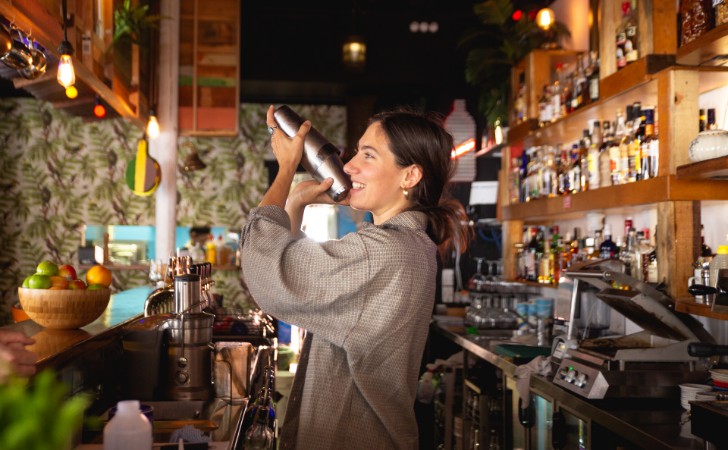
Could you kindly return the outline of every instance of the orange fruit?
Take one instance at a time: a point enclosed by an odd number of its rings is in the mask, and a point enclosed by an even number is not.
[[[86,281],[88,285],[98,284],[107,287],[111,286],[112,280],[112,276],[111,271],[107,268],[101,265],[95,265],[88,270],[86,274]]]

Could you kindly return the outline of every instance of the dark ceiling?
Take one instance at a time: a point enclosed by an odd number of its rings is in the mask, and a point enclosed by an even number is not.
[[[472,9],[477,0],[310,0],[305,2],[298,0],[241,0],[241,100],[269,102],[292,101],[345,104],[352,96],[374,97],[381,107],[408,103],[437,110],[450,108],[453,99],[471,96],[474,89],[464,82],[464,52],[457,44],[465,29],[477,23]],[[345,37],[354,32],[363,36],[367,44],[367,61],[365,69],[360,74],[345,70],[341,61],[341,47]],[[409,32],[412,21],[438,22],[437,33]],[[0,81],[0,97],[29,95],[25,90],[15,90],[11,81],[4,78]]]
[[[476,24],[473,7],[477,0],[362,0],[358,1],[314,0],[306,2],[291,0],[266,1],[258,0],[242,3],[241,70],[243,99],[274,100],[276,95],[298,95],[313,101],[343,101],[342,95],[375,95],[389,102],[451,102],[455,98],[467,96],[472,90],[464,81],[465,50],[458,48],[458,42],[465,29]],[[344,68],[341,61],[341,47],[345,38],[352,33],[362,35],[367,43],[367,63],[363,73],[353,73]],[[410,24],[414,21],[438,22],[437,33],[410,32]]]

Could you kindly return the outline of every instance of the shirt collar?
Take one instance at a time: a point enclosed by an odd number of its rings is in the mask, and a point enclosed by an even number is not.
[[[362,228],[366,228],[370,226],[376,226],[384,228],[392,227],[395,228],[402,227],[425,231],[427,227],[428,219],[425,213],[418,211],[405,211],[398,214],[379,225],[375,225],[370,222],[362,222]]]

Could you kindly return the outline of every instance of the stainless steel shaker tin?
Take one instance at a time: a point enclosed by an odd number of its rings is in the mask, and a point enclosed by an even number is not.
[[[301,164],[308,173],[319,183],[327,178],[332,178],[334,181],[327,193],[336,203],[345,198],[352,187],[350,177],[343,171],[343,163],[339,155],[338,149],[314,128],[312,126],[304,141],[304,149]],[[287,105],[281,105],[274,113],[274,117],[279,128],[290,137],[294,137],[304,120]]]

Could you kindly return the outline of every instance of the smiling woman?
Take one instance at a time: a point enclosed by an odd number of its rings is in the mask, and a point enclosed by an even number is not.
[[[344,167],[354,186],[344,204],[373,213],[374,222],[337,240],[318,242],[304,237],[299,229],[306,205],[334,202],[324,193],[331,187],[331,180],[302,182],[290,190],[310,124],[305,122],[292,139],[277,131],[271,145],[281,169],[257,209],[252,210],[241,239],[243,278],[260,308],[278,319],[307,330],[281,436],[281,448],[339,448],[341,442],[347,442],[350,448],[417,448],[418,431],[413,408],[418,373],[434,301],[438,246],[447,248],[453,239],[468,241],[462,228],[463,207],[448,202],[443,193],[451,171],[452,138],[434,118],[409,111],[395,111],[374,115],[359,143],[357,154]],[[268,126],[274,125],[272,106],[267,115]]]

